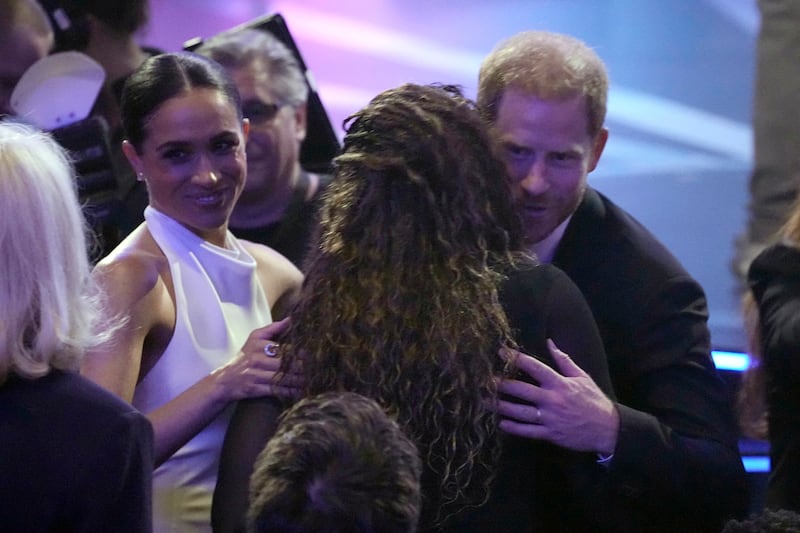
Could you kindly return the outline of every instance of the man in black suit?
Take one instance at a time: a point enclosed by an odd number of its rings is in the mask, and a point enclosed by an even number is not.
[[[522,357],[517,365],[537,380],[539,386],[512,380],[501,383],[501,391],[535,406],[526,409],[501,401],[502,429],[510,434],[545,440],[567,448],[594,452],[607,468],[596,494],[598,529],[618,531],[719,531],[726,519],[741,515],[746,506],[746,488],[728,392],[711,359],[707,307],[703,290],[661,243],[629,214],[587,185],[587,175],[597,166],[609,134],[604,125],[608,84],[604,62],[581,41],[568,36],[544,32],[523,32],[500,44],[485,60],[480,71],[478,104],[489,122],[513,181],[515,202],[526,229],[527,244],[540,260],[561,267],[583,292],[600,328],[618,401],[614,403],[573,368],[566,355],[553,350],[563,375],[553,379],[539,361]]]

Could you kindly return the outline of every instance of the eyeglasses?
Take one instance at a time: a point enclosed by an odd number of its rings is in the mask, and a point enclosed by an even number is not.
[[[266,103],[256,100],[243,102],[242,107],[243,116],[249,120],[251,124],[258,125],[266,124],[274,120],[281,108],[287,104]]]

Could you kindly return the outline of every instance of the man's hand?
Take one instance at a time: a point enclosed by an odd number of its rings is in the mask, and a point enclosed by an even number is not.
[[[578,451],[591,451],[606,455],[614,454],[619,428],[619,416],[614,403],[602,392],[588,374],[575,364],[567,354],[558,349],[552,341],[548,339],[548,347],[561,374],[531,356],[514,350],[506,349],[500,355],[510,360],[513,366],[530,376],[537,382],[538,386],[522,381],[511,379],[499,380],[498,392],[515,399],[511,401],[503,399],[498,400],[495,411],[501,415],[500,429],[510,434],[533,439],[545,440],[562,447]]]

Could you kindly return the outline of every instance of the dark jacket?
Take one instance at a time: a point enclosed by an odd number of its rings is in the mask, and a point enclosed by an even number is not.
[[[789,509],[800,513],[800,248],[778,244],[763,251],[752,263],[749,272],[749,283],[759,308],[761,351],[766,382],[771,464],[772,468],[767,487],[766,506],[777,509]]]
[[[553,263],[562,269],[582,291],[594,315],[602,337],[620,413],[620,434],[604,491],[597,496],[598,516],[612,531],[719,531],[726,518],[741,516],[746,509],[747,495],[744,471],[737,445],[738,434],[732,411],[731,394],[716,371],[710,352],[707,304],[703,290],[672,255],[644,226],[601,194],[589,187],[557,247]]]
[[[151,501],[153,460],[153,430],[147,418],[125,402],[86,379],[76,374],[53,371],[45,377],[29,380],[11,376],[0,388],[0,530],[11,532],[149,533],[152,529]]]
[[[290,260],[298,269],[302,269],[309,247],[314,241],[317,225],[318,211],[321,205],[324,191],[332,179],[332,175],[318,174],[319,184],[313,197],[307,201],[306,197],[310,183],[308,173],[303,171],[284,215],[280,220],[266,226],[251,228],[238,228],[232,225],[229,230],[238,238],[266,245],[272,248]]]
[[[594,454],[568,451],[549,444],[511,436],[503,436],[503,449],[488,503],[476,509],[461,511],[437,531],[467,533],[489,532],[578,531],[594,529],[593,489],[599,479],[604,479],[605,471]],[[564,273],[549,265],[523,266],[511,273],[501,288],[500,301],[522,349],[554,365],[546,349],[546,338],[553,338],[558,346],[574,356],[575,362],[590,374],[606,394],[613,396],[601,340],[589,309],[580,292]],[[217,533],[242,531],[247,503],[248,482],[257,455],[274,432],[281,409],[278,401],[267,398],[240,402],[229,427],[223,448],[211,520]],[[428,531],[423,522],[421,530]],[[426,508],[437,507],[429,503]]]

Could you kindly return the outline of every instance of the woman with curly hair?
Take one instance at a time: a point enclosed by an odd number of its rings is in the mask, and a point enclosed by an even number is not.
[[[421,529],[484,530],[488,527],[522,531],[547,524],[546,515],[558,507],[558,522],[563,528],[565,511],[576,501],[576,478],[566,474],[570,469],[591,475],[602,468],[592,457],[500,434],[493,406],[498,397],[497,377],[511,375],[515,353],[503,348],[520,346],[531,353],[547,356],[546,338],[553,338],[611,394],[604,353],[593,319],[577,288],[556,268],[538,264],[521,252],[521,227],[511,205],[508,178],[493,149],[475,105],[453,88],[407,85],[383,92],[350,119],[343,152],[336,160],[336,172],[323,206],[317,245],[308,256],[306,281],[280,348],[283,371],[301,369],[304,376],[303,397],[335,390],[353,391],[378,401],[418,446],[424,467]],[[273,432],[281,404],[266,398],[241,404],[226,438],[212,518],[217,531],[235,530],[242,522],[252,461]],[[547,489],[535,482],[547,480]]]

